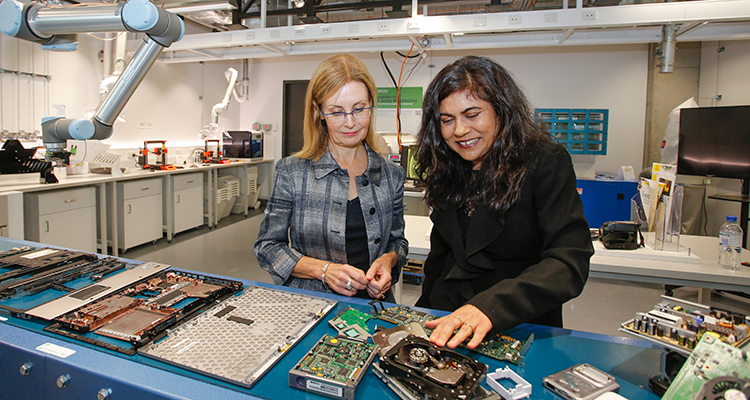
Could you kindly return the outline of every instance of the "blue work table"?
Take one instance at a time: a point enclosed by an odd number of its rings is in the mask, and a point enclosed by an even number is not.
[[[291,289],[252,281],[242,281],[247,285],[261,286],[304,293],[337,300],[338,305],[270,370],[249,389],[166,364],[140,355],[129,356],[42,331],[46,321],[20,319],[0,314],[0,399],[96,399],[98,395],[110,399],[229,399],[265,398],[270,399],[322,399],[326,397],[288,387],[289,371],[324,334],[336,334],[326,322],[348,306],[364,312],[373,311],[365,300]],[[532,385],[532,399],[561,399],[542,386],[543,377],[579,363],[586,362],[614,375],[621,386],[619,393],[629,399],[659,399],[647,386],[648,378],[658,373],[661,348],[641,340],[525,324],[504,333],[517,339],[525,340],[533,333],[535,337],[523,368],[462,349],[460,351],[488,365],[490,373],[507,365]],[[399,399],[392,391],[369,369],[356,392],[355,399]],[[46,344],[56,345],[75,353],[66,357],[42,352],[36,348]],[[33,243],[4,239],[0,240],[0,250],[23,244],[41,246]],[[392,324],[372,318],[368,323],[372,333],[377,324],[390,328]],[[444,316],[442,311],[421,310]],[[64,388],[58,387],[62,380],[66,383]]]

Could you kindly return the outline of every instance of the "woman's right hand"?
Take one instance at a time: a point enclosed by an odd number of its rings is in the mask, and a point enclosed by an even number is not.
[[[325,282],[329,288],[337,293],[350,297],[356,295],[357,291],[365,289],[369,282],[366,277],[365,272],[357,268],[347,264],[337,264],[331,263],[328,267],[325,274]]]

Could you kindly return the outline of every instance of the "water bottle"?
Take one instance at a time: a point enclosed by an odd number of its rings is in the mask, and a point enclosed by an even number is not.
[[[718,262],[720,266],[730,270],[739,270],[741,261],[740,255],[742,248],[742,242],[743,232],[737,221],[737,216],[727,216],[727,221],[721,225],[719,232],[719,257]]]

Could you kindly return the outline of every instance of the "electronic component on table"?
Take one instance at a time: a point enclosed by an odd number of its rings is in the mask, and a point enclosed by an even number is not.
[[[740,314],[716,309],[706,305],[687,301],[663,295],[662,301],[655,305],[653,310],[636,313],[636,317],[622,324],[620,330],[665,346],[681,354],[688,355],[695,348],[701,337],[708,333],[715,335],[722,341],[739,348],[750,341],[750,317]]]
[[[506,400],[518,400],[530,397],[532,392],[532,386],[526,381],[508,367],[503,368],[499,368],[493,373],[487,374],[486,383]],[[511,388],[506,388],[500,381],[511,381],[516,385]]]
[[[118,266],[106,262],[95,264],[98,259],[95,254],[61,249],[24,247],[13,249],[0,253],[0,308],[13,313],[23,313],[30,309],[48,301],[61,293],[73,291],[75,289],[64,285],[67,283],[88,275],[119,269]],[[49,295],[41,295],[29,300],[31,295],[47,291],[51,289],[55,292]]]
[[[139,349],[139,354],[245,387],[250,387],[312,329],[329,312],[337,305],[336,301],[264,287],[248,286],[241,295],[233,296],[168,332],[165,338]]]
[[[407,386],[397,379],[385,373],[378,362],[374,362],[372,365],[374,374],[384,382],[397,396],[403,400],[426,400],[431,398],[413,387]],[[488,390],[481,386],[479,386],[474,396],[469,400],[504,400],[500,395]]]
[[[296,388],[324,395],[329,397],[349,400],[353,400],[356,389],[377,353],[375,345],[367,343],[366,339],[360,340],[339,336],[333,337],[325,334],[312,349],[289,371],[289,386]]]
[[[57,324],[44,329],[49,331],[92,343],[128,354],[134,354],[136,348],[142,346],[175,325],[204,309],[242,289],[242,282],[202,276],[179,271],[165,271],[158,274],[141,280],[110,295],[66,313],[56,318]],[[81,335],[90,332],[130,343],[134,348],[118,347]]]
[[[406,333],[404,327],[396,327],[391,329],[380,331],[373,336],[373,341],[379,348],[379,366],[383,374],[395,379],[409,390],[431,398],[446,399],[474,399],[486,392],[479,386],[487,371],[487,366],[455,351],[434,345],[425,338]]]
[[[17,295],[22,296],[28,296],[46,291],[51,289],[63,292],[71,292],[75,290],[64,285],[81,277],[87,277],[94,281],[100,280],[104,276],[126,268],[127,263],[111,257],[107,257],[93,261],[86,259],[82,259],[62,265],[42,273],[38,273],[15,280],[7,284],[0,285],[0,298],[6,298]]]
[[[77,251],[49,248],[45,248],[16,252],[1,258],[0,259],[0,268],[7,269],[10,271],[0,274],[0,282],[2,282],[31,274],[35,274],[50,270],[65,264],[81,260],[85,260],[89,262],[95,261],[97,257],[95,254]]]
[[[711,335],[704,335],[675,378],[662,398],[664,400],[701,399],[713,400],[726,399],[750,399],[750,359],[747,352],[729,345]]]
[[[613,392],[619,390],[619,384],[614,377],[588,364],[579,364],[554,374],[548,376],[543,379],[543,385],[567,400],[589,400],[594,399],[607,392]]]
[[[335,329],[339,334],[344,335],[350,338],[363,338],[365,339],[370,337],[369,329],[366,324],[366,323],[371,317],[367,314],[354,309],[350,307],[347,307],[338,315],[328,322],[331,327]]]
[[[518,340],[505,335],[497,334],[496,335],[487,337],[474,349],[470,350],[489,357],[523,366],[525,357],[533,342],[534,338],[533,334],[525,341]],[[407,325],[413,322],[419,323],[421,325],[428,336],[432,333],[431,329],[424,327],[424,322],[438,318],[436,316],[416,310],[406,306],[400,305],[386,309],[382,307],[382,304],[374,300],[371,304],[377,318],[398,325]],[[460,346],[467,348],[464,343]]]

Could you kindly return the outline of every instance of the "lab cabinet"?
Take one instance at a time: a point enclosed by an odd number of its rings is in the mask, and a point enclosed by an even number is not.
[[[96,222],[97,217],[96,206],[96,187],[82,187],[78,188],[50,191],[38,193],[24,193],[24,211],[25,239],[37,242],[89,252],[96,252],[97,237]]]
[[[174,234],[203,225],[203,180],[202,173],[177,174],[173,178],[173,191],[172,204],[174,227]]]
[[[117,219],[117,245],[121,252],[125,252],[129,248],[160,239],[162,235],[163,220],[162,197],[162,178],[152,178],[117,182],[116,210],[110,210],[110,216],[115,215]],[[112,224],[108,225],[111,237]]]
[[[630,220],[630,216],[631,200],[637,192],[637,181],[631,181],[604,179],[577,179],[577,189],[583,204],[584,214],[588,223],[591,228],[599,228],[604,222],[615,221],[626,221]]]

